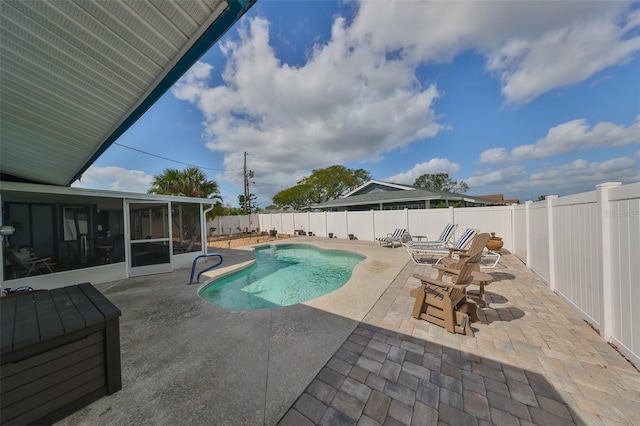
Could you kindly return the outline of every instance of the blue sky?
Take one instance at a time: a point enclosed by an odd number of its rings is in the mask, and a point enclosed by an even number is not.
[[[263,208],[271,203],[271,196],[320,168],[336,164],[368,170],[375,179],[411,185],[421,174],[445,172],[469,185],[468,195],[503,193],[505,198],[534,199],[543,194],[565,195],[593,190],[596,184],[609,181],[640,182],[640,2],[522,2],[316,1],[306,2],[259,0],[214,47],[86,172],[78,186],[146,193],[153,176],[168,168],[183,168],[185,163],[199,166],[220,186],[225,204],[238,205],[237,196],[243,192],[243,152],[254,175],[250,188]]]

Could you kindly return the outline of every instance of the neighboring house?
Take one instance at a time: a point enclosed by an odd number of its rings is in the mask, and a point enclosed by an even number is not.
[[[253,4],[255,0],[225,0],[152,2],[139,1],[72,2],[2,2],[0,97],[0,196],[2,228],[0,235],[0,285],[14,287],[28,285],[37,288],[52,288],[89,281],[97,283],[150,273],[165,272],[188,264],[206,249],[205,214],[212,200],[70,188],[107,148],[153,105]]]
[[[491,194],[487,195],[480,195],[476,197],[491,200],[498,204],[503,205],[519,204],[521,202],[517,199],[504,199],[504,198],[503,194]]]
[[[370,180],[342,197],[318,204],[310,206],[310,209],[326,211],[357,211],[380,210],[425,209],[447,206],[469,207],[501,204],[489,199],[437,190],[428,190],[411,186],[375,180]]]

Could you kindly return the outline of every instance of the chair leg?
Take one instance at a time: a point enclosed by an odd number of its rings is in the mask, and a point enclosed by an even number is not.
[[[426,296],[426,291],[425,293],[426,286],[423,284],[417,288],[411,291],[411,295],[414,295],[415,299],[414,307],[412,312],[412,316],[419,319],[421,313],[423,309],[424,303]]]

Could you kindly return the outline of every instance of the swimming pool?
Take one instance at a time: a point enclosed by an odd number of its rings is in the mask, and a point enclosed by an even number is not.
[[[259,246],[255,248],[256,262],[249,267],[213,281],[202,289],[199,293],[202,298],[215,305],[231,309],[245,310],[252,309],[262,309],[293,305],[327,294],[343,286],[350,279],[354,266],[366,257],[355,253],[335,250],[324,250],[311,245],[295,244],[283,244],[271,246]]]

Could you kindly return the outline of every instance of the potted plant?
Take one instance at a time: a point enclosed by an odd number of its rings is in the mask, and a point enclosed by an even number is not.
[[[354,240],[355,239],[355,235],[353,234],[348,234],[348,238],[351,240]]]
[[[328,233],[329,238],[333,238],[333,235],[335,235],[331,232]]]
[[[277,231],[275,228],[269,231],[270,235],[270,237],[276,237],[277,235]]]
[[[313,236],[313,232],[311,231],[309,231],[308,234],[308,236]]]

